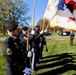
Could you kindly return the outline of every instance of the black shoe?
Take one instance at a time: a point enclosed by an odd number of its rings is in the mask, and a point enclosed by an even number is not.
[[[48,52],[48,49],[46,49],[46,52]]]
[[[37,63],[38,64],[40,64],[39,60]]]
[[[34,71],[38,71],[38,70],[37,66],[35,69],[34,67]]]
[[[41,56],[40,59],[43,59]]]

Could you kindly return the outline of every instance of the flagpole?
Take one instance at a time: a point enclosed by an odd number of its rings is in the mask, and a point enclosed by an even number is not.
[[[35,18],[35,14],[36,4],[36,0],[34,0],[34,10],[32,20],[32,31],[34,31],[34,26]],[[35,61],[35,52],[33,52],[31,65],[32,73],[33,74],[34,67]]]
[[[35,16],[36,4],[36,0],[34,0],[34,10],[32,20],[32,30],[34,30],[34,28]]]
[[[47,30],[50,23],[48,21],[48,24],[45,30]]]
[[[32,21],[32,30],[34,30],[34,14],[33,12]]]

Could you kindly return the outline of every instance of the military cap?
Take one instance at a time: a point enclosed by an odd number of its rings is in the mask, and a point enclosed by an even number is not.
[[[6,27],[7,30],[11,31],[15,30],[18,26],[17,24],[8,24]]]
[[[28,27],[27,26],[23,26],[22,29],[23,30],[28,30]]]
[[[40,28],[40,26],[38,25],[36,25],[36,28]]]

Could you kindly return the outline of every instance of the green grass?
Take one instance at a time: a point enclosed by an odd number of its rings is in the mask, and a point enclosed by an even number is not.
[[[6,64],[5,66],[6,62],[2,53],[2,43],[4,42],[0,41],[0,75],[7,75],[5,74],[6,68]]]
[[[69,41],[69,39],[67,38],[63,39],[48,39],[47,41],[47,45],[49,50],[47,53],[44,47],[43,55],[43,59],[41,61],[40,59],[40,64],[37,64],[38,71],[37,71],[32,75],[76,75],[76,39],[74,39],[74,45],[72,46],[70,46]],[[4,58],[2,54],[1,47],[0,48],[0,75],[5,75],[6,68],[5,63],[6,63]],[[2,43],[1,41],[0,43]]]
[[[52,36],[54,36],[58,35],[58,32],[51,32]]]
[[[67,38],[63,39],[48,39],[47,42],[48,47],[49,51],[47,53],[45,49],[44,50],[43,55],[43,59],[39,61],[42,63],[38,64],[37,63],[38,70],[39,68],[38,72],[35,73],[35,75],[76,75],[76,40],[74,40],[74,46],[70,46],[69,41],[69,39],[65,39]]]
[[[3,33],[0,33],[0,37],[4,37],[8,36],[7,32],[4,36]]]

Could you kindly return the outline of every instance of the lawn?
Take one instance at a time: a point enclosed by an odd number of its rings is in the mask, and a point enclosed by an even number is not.
[[[8,35],[6,32],[5,36],[3,33],[0,33],[0,37],[7,37]]]
[[[5,75],[6,68],[5,63],[6,63],[4,57],[2,53],[2,43],[4,42],[0,42],[0,75]]]
[[[55,38],[55,39],[50,38],[52,39],[47,39],[47,45],[49,50],[48,51],[47,53],[44,47],[43,55],[43,59],[41,61],[40,59],[40,64],[37,64],[38,71],[35,72],[34,75],[76,75],[76,39],[74,39],[74,44],[75,45],[71,46],[70,47],[69,40],[68,38],[60,39],[56,38],[58,39]],[[5,75],[5,72],[6,68],[5,63],[6,63],[4,58],[2,54],[1,47],[0,48],[0,75]],[[3,43],[1,42],[0,41],[0,46],[3,46],[1,44]]]

